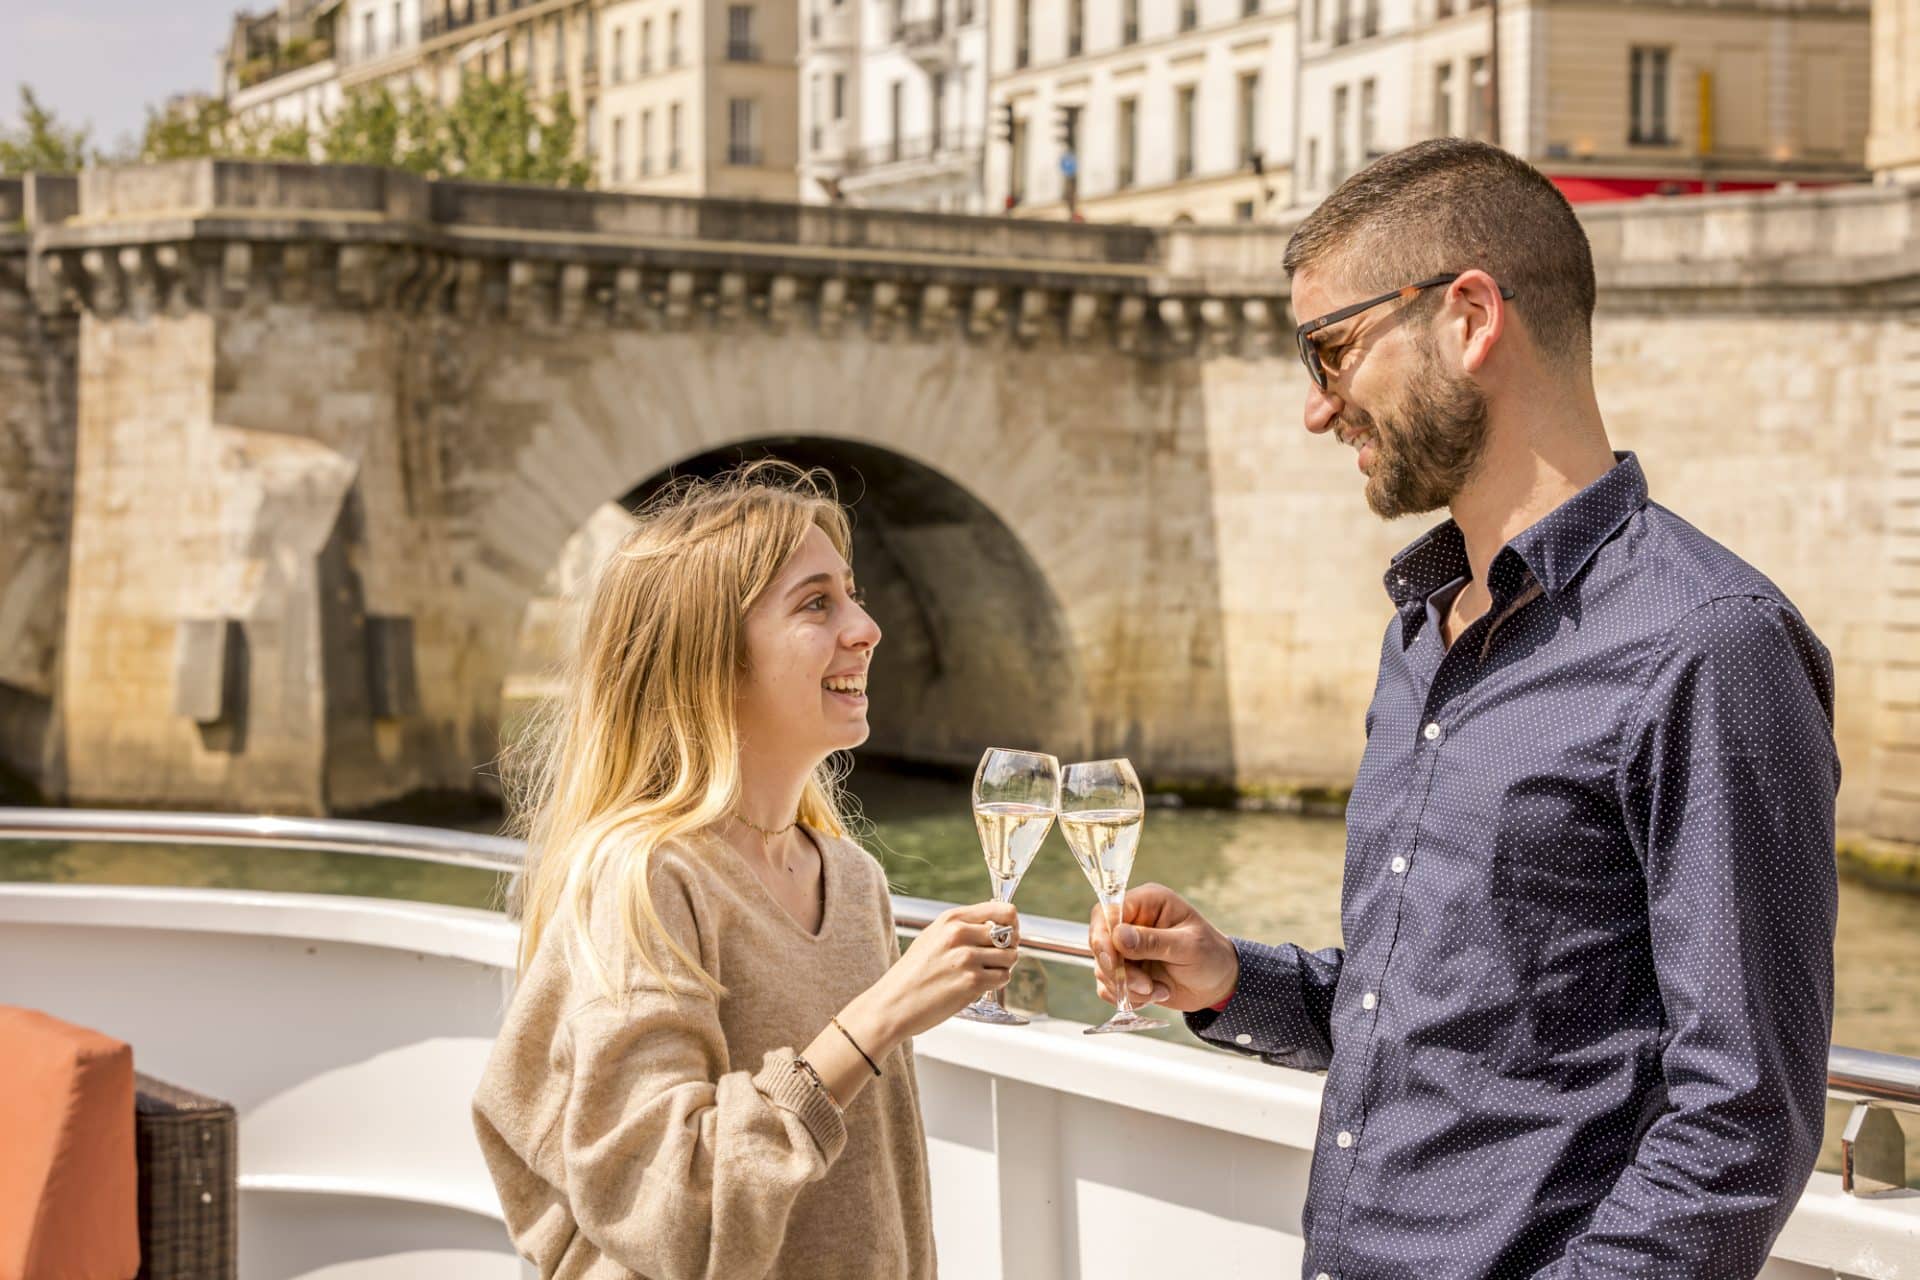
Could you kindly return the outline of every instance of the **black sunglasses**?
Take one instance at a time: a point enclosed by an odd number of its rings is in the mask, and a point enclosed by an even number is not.
[[[1413,298],[1426,289],[1451,284],[1465,272],[1458,272],[1433,277],[1348,306],[1301,324],[1296,330],[1296,339],[1301,359],[1317,387],[1323,391],[1328,390],[1328,376],[1320,358],[1319,347],[1311,336],[1322,329],[1390,301]],[[1501,285],[1499,292],[1502,299],[1511,300],[1515,295],[1511,289]]]

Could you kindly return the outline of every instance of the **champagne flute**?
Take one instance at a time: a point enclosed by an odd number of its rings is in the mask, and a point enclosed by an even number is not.
[[[1141,831],[1144,811],[1143,793],[1131,763],[1123,758],[1067,765],[1062,777],[1059,821],[1066,840],[1099,899],[1111,929],[1120,923],[1123,903]],[[1100,1026],[1087,1028],[1086,1035],[1163,1029],[1168,1024],[1136,1013],[1128,988],[1124,961],[1119,963],[1117,986],[1119,1004],[1115,1015]]]
[[[1054,821],[1060,798],[1059,766],[1056,757],[1040,753],[990,748],[982,757],[973,783],[972,800],[976,826],[992,881],[994,901],[1011,902],[1015,890]],[[994,990],[960,1011],[960,1018],[999,1025],[1026,1025],[1031,1020],[1004,1008],[1000,991]]]

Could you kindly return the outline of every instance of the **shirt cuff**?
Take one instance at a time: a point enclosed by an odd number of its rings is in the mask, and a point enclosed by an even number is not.
[[[1186,1014],[1187,1027],[1199,1038],[1228,1049],[1260,1057],[1276,1064],[1307,1070],[1324,1070],[1332,1052],[1326,1035],[1307,1008],[1302,996],[1300,950],[1292,945],[1272,946],[1235,937],[1232,942],[1239,959],[1239,981],[1225,1008],[1217,1012],[1209,1009]]]

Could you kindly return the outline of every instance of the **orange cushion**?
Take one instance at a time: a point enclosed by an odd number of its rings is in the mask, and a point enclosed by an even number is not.
[[[0,1280],[131,1280],[139,1268],[133,1062],[130,1046],[97,1032],[63,1022],[38,1011],[0,1006],[0,1149]]]

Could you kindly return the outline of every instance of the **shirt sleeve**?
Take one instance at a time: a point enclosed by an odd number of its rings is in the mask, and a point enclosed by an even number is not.
[[[1757,1274],[1812,1172],[1822,1133],[1833,996],[1832,953],[1836,907],[1834,807],[1840,772],[1832,737],[1833,673],[1827,652],[1791,608],[1777,601],[1745,597],[1711,600],[1678,626],[1629,730],[1619,786],[1646,880],[1648,926],[1665,1019],[1664,1108],[1653,1114],[1632,1161],[1560,1258],[1535,1280],[1704,1280]]]
[[[1239,959],[1239,981],[1231,998],[1223,1010],[1203,1010],[1186,1015],[1188,1027],[1196,1036],[1223,1047],[1258,1056],[1272,1064],[1313,1071],[1326,1070],[1332,1060],[1331,1015],[1334,993],[1344,956],[1338,948],[1309,953],[1291,944],[1274,946],[1237,938],[1232,940]]]
[[[793,1048],[775,1049],[751,1070],[731,1064],[716,1002],[703,988],[678,979],[663,947],[658,949],[669,981],[628,987],[624,1000],[594,999],[567,1018],[566,1034],[571,1060],[569,1089],[555,1133],[570,1204],[580,1230],[602,1253],[628,1270],[659,1280],[726,1280],[766,1276],[776,1261],[793,1201],[805,1186],[823,1177],[848,1141],[842,1113],[831,1097],[795,1066]],[[654,898],[663,922],[696,955],[697,939],[685,902],[662,890]]]

